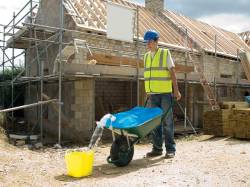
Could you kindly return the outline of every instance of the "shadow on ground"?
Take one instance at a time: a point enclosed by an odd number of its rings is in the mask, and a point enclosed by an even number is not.
[[[250,142],[250,140],[244,139],[240,139],[229,137],[221,137],[214,136],[198,141],[200,142],[213,141],[211,142],[222,141],[226,141],[227,143],[227,145],[232,145],[245,144],[249,144]]]
[[[124,167],[116,167],[115,165],[109,164],[103,164],[95,166],[94,166],[92,175],[88,177],[78,178],[71,177],[66,175],[61,175],[53,177],[57,180],[65,182],[71,182],[76,181],[93,178],[110,178],[123,175],[140,170],[140,169],[153,167],[154,166],[160,165],[164,162],[167,161],[171,162],[171,159],[167,160],[166,160],[163,155],[162,157],[158,157],[153,159],[146,158],[142,158],[133,160],[132,161],[128,166]]]

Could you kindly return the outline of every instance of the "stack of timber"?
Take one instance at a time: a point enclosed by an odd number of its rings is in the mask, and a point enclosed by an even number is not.
[[[220,105],[222,109],[221,110],[209,111],[204,113],[203,120],[203,125],[204,133],[206,134],[218,136],[229,136],[239,138],[245,138],[250,139],[250,108],[248,108],[248,103],[244,102],[224,102],[220,104]]]

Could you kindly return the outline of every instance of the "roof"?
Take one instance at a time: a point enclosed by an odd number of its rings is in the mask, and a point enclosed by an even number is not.
[[[188,34],[190,39],[189,46],[195,47],[195,44],[209,52],[215,52],[215,35],[216,37],[217,48],[217,53],[223,55],[227,55],[235,57],[237,56],[237,50],[243,48],[246,50],[250,51],[250,49],[244,42],[239,35],[205,23],[200,21],[195,20],[168,10],[164,10],[161,16],[156,16],[151,12],[141,5],[140,5],[122,0],[110,0],[113,2],[134,9],[138,6],[139,10],[139,37],[143,37],[145,31],[149,29],[154,29],[160,32],[160,42],[172,45],[181,47],[185,47],[185,35],[181,33],[187,29]],[[76,23],[78,27],[99,31],[106,32],[106,15],[105,0],[65,0],[64,4],[67,11],[72,16]]]
[[[215,40],[216,42],[216,47],[217,52],[223,54],[228,55],[232,55],[237,56],[237,50],[241,48],[245,48],[249,50],[249,49],[245,44],[243,40],[235,33],[230,32],[225,30],[208,24],[200,21],[189,18],[180,14],[175,13],[171,11],[165,10],[163,13],[166,17],[172,20],[177,25],[184,26],[182,27],[186,28],[189,35],[194,41],[198,43],[201,47],[207,51],[214,52],[215,50]]]

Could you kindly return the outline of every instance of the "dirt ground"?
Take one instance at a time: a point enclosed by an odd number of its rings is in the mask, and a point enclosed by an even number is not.
[[[2,136],[0,139],[0,186],[95,186],[113,186],[117,187],[128,186],[186,186],[232,186],[239,187],[250,186],[250,141],[242,141],[229,138],[211,138],[211,136],[201,135],[197,137],[182,138],[177,140],[177,153],[175,158],[165,160],[163,156],[152,159],[145,158],[145,153],[151,149],[151,145],[147,144],[140,144],[135,146],[135,154],[132,162],[127,167],[119,168],[106,163],[106,158],[109,154],[110,144],[103,145],[96,149],[93,175],[86,178],[76,179],[67,176],[64,161],[64,156],[66,149],[60,149],[46,148],[42,150],[32,151],[28,150],[25,146],[14,147],[6,142]]]

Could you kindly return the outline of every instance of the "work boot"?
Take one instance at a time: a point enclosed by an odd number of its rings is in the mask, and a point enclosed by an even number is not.
[[[153,149],[152,151],[147,153],[146,156],[147,157],[154,157],[162,155],[162,151],[157,150]]]
[[[174,158],[175,154],[174,152],[168,152],[165,154],[165,158],[170,159],[170,158]]]

